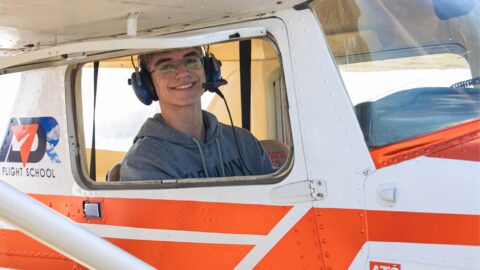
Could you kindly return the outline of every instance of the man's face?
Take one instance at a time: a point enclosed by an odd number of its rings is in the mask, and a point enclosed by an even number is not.
[[[205,76],[203,66],[200,59],[201,57],[200,51],[196,48],[189,48],[157,53],[152,56],[147,67],[151,75],[152,81],[161,104],[178,107],[182,107],[196,105],[200,105],[200,98],[204,91],[202,85],[205,81]]]

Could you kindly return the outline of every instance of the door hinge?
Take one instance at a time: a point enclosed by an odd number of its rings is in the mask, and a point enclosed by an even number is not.
[[[323,200],[325,199],[327,195],[326,190],[326,184],[324,180],[320,179],[316,180],[310,180],[310,184],[311,196],[313,200]]]
[[[326,197],[326,186],[324,180],[306,180],[304,181],[296,182],[276,187],[271,190],[270,195],[272,202],[281,204],[288,203],[295,203],[312,201],[317,200],[324,200]]]

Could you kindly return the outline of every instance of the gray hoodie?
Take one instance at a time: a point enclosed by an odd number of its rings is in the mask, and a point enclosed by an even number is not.
[[[169,127],[163,120],[160,113],[146,120],[135,139],[133,144],[122,163],[120,173],[120,180],[150,180],[231,176],[247,175],[251,174],[256,175],[268,174],[275,171],[268,156],[256,138],[249,132],[243,129],[235,127],[240,151],[243,158],[244,165],[239,156],[231,126],[221,124],[213,114],[203,111],[203,117],[206,130],[205,142],[200,142],[194,138]]]

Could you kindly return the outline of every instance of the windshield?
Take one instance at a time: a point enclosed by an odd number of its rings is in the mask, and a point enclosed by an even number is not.
[[[480,49],[480,9],[478,1],[430,0],[319,0],[313,2],[311,6],[323,30],[347,91],[354,106],[367,143],[371,147],[377,147],[403,140],[465,122],[479,117]]]

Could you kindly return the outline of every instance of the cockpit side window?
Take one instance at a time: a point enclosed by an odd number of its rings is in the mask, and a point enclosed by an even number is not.
[[[258,147],[272,162],[273,168],[267,175],[240,176],[222,177],[232,171],[247,166],[248,160],[227,161],[225,154],[219,153],[220,159],[225,162],[224,166],[205,166],[207,173],[201,172],[165,178],[160,181],[156,179],[120,179],[122,174],[122,163],[127,153],[137,141],[142,139],[137,136],[142,126],[148,118],[157,119],[162,108],[155,101],[149,106],[142,104],[137,98],[132,88],[126,81],[135,79],[134,66],[139,67],[138,54],[112,59],[100,60],[98,72],[97,93],[94,97],[94,63],[85,63],[78,73],[82,77],[76,79],[82,93],[76,101],[79,123],[82,145],[80,161],[84,169],[82,174],[92,187],[107,188],[109,184],[115,184],[115,188],[120,188],[123,183],[130,188],[134,185],[142,186],[147,181],[149,186],[164,188],[201,185],[210,185],[234,183],[249,181],[253,183],[277,182],[281,180],[278,175],[288,170],[291,164],[292,146],[285,89],[281,69],[281,60],[273,43],[267,39],[253,39],[248,41],[251,47],[251,54],[248,59],[250,66],[250,90],[241,90],[241,83],[245,84],[245,77],[241,77],[240,66],[243,59],[239,53],[240,42],[230,42],[205,46],[204,50],[215,55],[221,62],[221,75],[228,83],[220,88],[228,104],[234,126],[242,129],[237,129],[235,141],[241,139],[249,130],[258,141]],[[216,94],[206,91],[201,98],[201,105],[203,110],[216,117],[226,131],[231,132],[231,122],[223,100]],[[95,136],[95,179],[89,178],[92,168],[92,136]],[[196,68],[185,61],[175,60],[170,66],[175,69],[184,68]],[[199,141],[205,160],[214,154]],[[242,158],[246,159],[241,141],[232,150],[239,151]],[[250,95],[250,110],[246,113],[244,100]],[[95,130],[93,126],[93,114],[95,110]],[[178,152],[168,152],[173,156]],[[162,74],[166,72],[163,67]],[[96,98],[96,106],[93,105]]]

